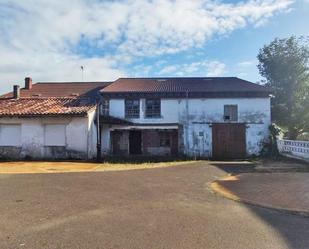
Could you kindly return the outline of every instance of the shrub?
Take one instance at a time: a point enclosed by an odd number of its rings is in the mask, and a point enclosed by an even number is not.
[[[277,143],[277,137],[281,135],[282,133],[282,129],[274,123],[269,126],[269,135],[268,140],[263,143],[262,152],[261,150],[261,155],[265,157],[276,158],[280,155],[279,154]]]

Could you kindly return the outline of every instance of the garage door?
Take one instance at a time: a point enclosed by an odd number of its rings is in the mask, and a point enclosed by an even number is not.
[[[213,158],[218,159],[240,159],[246,157],[246,129],[245,124],[231,124],[222,123],[218,124],[213,124],[212,128]]]

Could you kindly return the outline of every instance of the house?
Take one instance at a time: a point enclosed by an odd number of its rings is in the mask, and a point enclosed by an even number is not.
[[[49,82],[32,84],[32,78],[25,78],[25,86],[21,89],[16,85],[13,92],[0,96],[0,158],[9,159],[61,159],[65,158],[74,159],[91,159],[96,157],[96,142],[97,132],[94,124],[96,109],[96,101],[100,100],[99,90],[110,84],[109,82],[53,83]]]
[[[104,154],[123,155],[134,155],[167,156],[181,154],[200,157],[227,158],[241,158],[252,155],[259,155],[263,143],[268,137],[268,128],[271,122],[269,89],[262,86],[234,77],[196,77],[194,78],[120,78],[100,91],[103,97],[103,115],[101,119],[102,139],[102,149]]]
[[[0,158],[31,158],[35,159],[52,158],[92,159],[99,155],[128,156],[134,155],[155,156],[170,156],[183,155],[201,157],[224,158],[241,158],[252,155],[258,155],[264,142],[268,137],[268,127],[271,123],[269,90],[262,86],[234,77],[196,77],[192,78],[121,78],[113,82],[49,83],[39,83],[33,84],[30,78],[25,78],[25,87],[21,89],[14,85],[14,92],[0,96]]]

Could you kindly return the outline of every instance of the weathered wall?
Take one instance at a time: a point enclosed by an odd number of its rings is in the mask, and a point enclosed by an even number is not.
[[[183,145],[183,150],[185,154],[192,155],[211,157],[212,153],[212,134],[211,123],[224,122],[224,105],[238,105],[238,122],[247,123],[246,136],[247,154],[250,155],[258,154],[261,149],[263,141],[268,138],[268,127],[271,121],[270,106],[270,98],[221,98],[219,99],[161,99],[161,118],[145,118],[145,110],[144,99],[140,99],[140,118],[129,120],[135,123],[152,124],[164,123],[165,124],[172,124],[177,123],[181,125],[183,132],[178,136],[182,137]],[[110,115],[121,118],[125,118],[124,113],[124,99],[112,99],[110,102]],[[103,131],[103,138],[109,140],[107,126]],[[104,151],[108,151],[109,141],[104,142]],[[181,140],[178,142],[181,144]]]
[[[21,132],[20,133],[20,144],[13,146],[6,146],[7,141],[0,141],[0,158],[19,159],[27,158],[38,159],[46,158],[55,159],[67,158],[78,159],[85,159],[93,157],[92,149],[87,149],[93,147],[93,142],[90,136],[90,125],[87,117],[74,117],[70,118],[58,117],[50,117],[46,118],[0,118],[0,134],[1,132],[1,125],[12,124],[20,125]],[[50,124],[56,124],[65,125],[65,146],[46,146],[45,139],[45,127]]]
[[[177,130],[170,131],[148,130],[143,130],[142,133],[142,148],[143,154],[147,155],[164,156],[176,155],[178,151],[178,139],[177,134],[178,136]],[[160,140],[165,138],[169,140],[169,144],[161,145],[160,144]]]

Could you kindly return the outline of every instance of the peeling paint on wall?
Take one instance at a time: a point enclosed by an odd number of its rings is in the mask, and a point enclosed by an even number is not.
[[[248,123],[248,127],[246,130],[246,137],[247,155],[252,155],[259,154],[263,143],[268,137],[268,127],[270,124],[270,98],[242,98],[234,99],[223,98],[219,99],[188,99],[188,109],[189,115],[187,115],[186,107],[187,99],[161,99],[161,118],[155,119],[146,119],[143,117],[132,120],[136,123],[146,123],[154,125],[160,123],[179,123],[179,151],[191,156],[212,157],[212,132],[211,123],[217,123],[224,122],[224,105],[238,105],[238,122],[243,123]],[[111,109],[110,114],[124,119],[124,99],[114,99],[115,106]],[[109,139],[106,135],[104,139]]]

